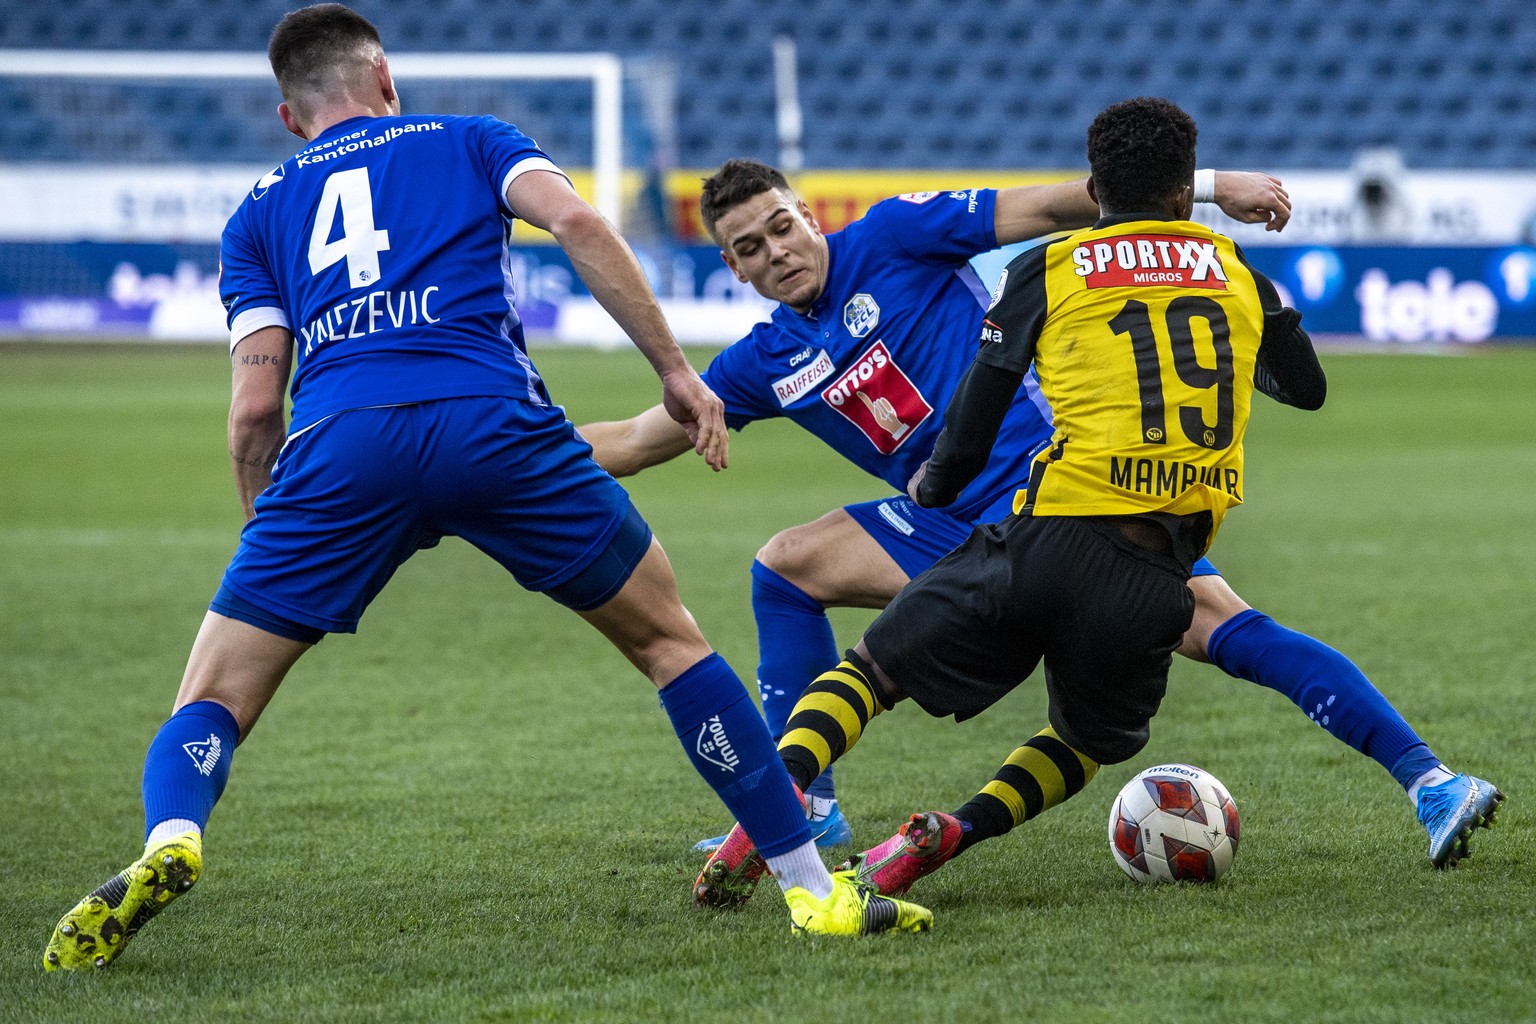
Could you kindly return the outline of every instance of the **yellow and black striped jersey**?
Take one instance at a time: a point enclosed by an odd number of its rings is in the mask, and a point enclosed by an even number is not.
[[[1211,514],[1213,538],[1227,510],[1243,501],[1243,440],[1254,384],[1254,369],[1265,325],[1260,281],[1232,240],[1197,223],[1134,217],[1116,217],[1029,251],[1009,265],[984,325],[977,361],[1022,374],[1032,364],[1052,409],[1055,429],[1051,445],[1037,457],[1029,488],[1016,496],[1015,511],[1031,506],[1035,515]]]

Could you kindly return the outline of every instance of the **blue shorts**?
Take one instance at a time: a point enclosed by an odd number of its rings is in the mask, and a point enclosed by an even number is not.
[[[561,409],[501,398],[459,398],[409,405],[355,410],[335,415],[289,439],[274,468],[272,485],[255,499],[255,517],[247,524],[211,609],[290,638],[312,641],[325,632],[354,632],[363,611],[407,558],[447,536],[460,536],[502,564],[525,589],[546,593],[577,611],[598,607],[618,592],[648,548],[652,536],[622,487],[598,466]]]
[[[911,579],[916,577],[967,539],[975,525],[1003,520],[1012,513],[1013,491],[989,506],[973,523],[959,520],[940,510],[923,508],[904,495],[844,506],[844,510],[882,547]],[[1207,559],[1203,558],[1194,563],[1191,576],[1219,575],[1219,571]]]

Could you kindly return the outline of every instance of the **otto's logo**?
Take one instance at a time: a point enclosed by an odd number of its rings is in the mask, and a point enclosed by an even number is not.
[[[924,192],[916,192],[903,194],[897,197],[902,201],[917,204],[922,204],[927,202],[939,195],[940,193],[933,191],[926,191]]]
[[[869,334],[879,323],[880,308],[868,293],[858,293],[849,300],[844,309],[843,316],[845,326],[853,337],[862,338]]]
[[[221,756],[221,741],[216,734],[211,734],[206,741],[194,742],[183,744],[183,748],[192,759],[200,774],[206,777],[211,775]]]
[[[822,399],[855,425],[882,454],[892,454],[932,414],[933,408],[896,364],[882,341],[876,341],[873,346],[855,360],[821,395]]]
[[[1084,278],[1088,288],[1152,286],[1166,285],[1226,290],[1227,278],[1214,242],[1180,236],[1148,235],[1130,235],[1119,239],[1080,244],[1072,252],[1075,274]]]
[[[1002,329],[989,320],[984,320],[981,335],[981,344],[1002,344],[1004,339]]]
[[[727,771],[733,772],[740,761],[717,714],[701,724],[696,744],[696,750],[701,758]]]
[[[251,191],[252,198],[258,200],[264,196],[269,189],[284,179],[282,166],[280,165],[259,180]]]

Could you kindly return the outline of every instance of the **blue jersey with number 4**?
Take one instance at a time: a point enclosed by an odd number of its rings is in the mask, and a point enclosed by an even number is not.
[[[403,116],[353,118],[334,125],[258,182],[229,221],[222,238],[220,286],[233,344],[264,326],[285,326],[296,342],[291,431],[295,433],[338,411],[468,396],[501,396],[548,405],[548,394],[527,355],[505,252],[514,214],[504,199],[510,181],[528,170],[560,171],[535,143],[514,127],[491,117]]]
[[[997,247],[994,225],[995,190],[912,193],[875,204],[862,219],[827,237],[830,260],[826,285],[807,316],[779,304],[768,321],[718,355],[703,376],[724,402],[727,424],[738,429],[755,420],[784,416],[804,427],[846,458],[899,491],[933,450],[949,400],[978,351],[988,295],[968,260]],[[987,466],[945,512],[965,522],[975,519],[1026,482],[1033,453],[1050,438],[1049,410],[1031,374],[1009,410]]]

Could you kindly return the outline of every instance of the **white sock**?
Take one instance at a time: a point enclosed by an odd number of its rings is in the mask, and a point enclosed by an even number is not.
[[[1455,777],[1455,773],[1450,772],[1442,763],[1423,773],[1410,784],[1407,791],[1410,799],[1416,806],[1420,790],[1427,786],[1436,786],[1449,781]]]
[[[835,798],[811,797],[809,801],[810,807],[810,820],[822,820],[829,816],[836,809],[837,803]]]
[[[832,878],[826,866],[821,859],[813,842],[807,842],[787,853],[765,858],[774,877],[785,892],[792,888],[803,888],[819,899],[824,899],[832,893]]]
[[[153,827],[146,841],[146,849],[167,840],[175,838],[187,832],[196,832],[201,839],[202,829],[196,822],[186,819],[169,819],[159,823]]]

